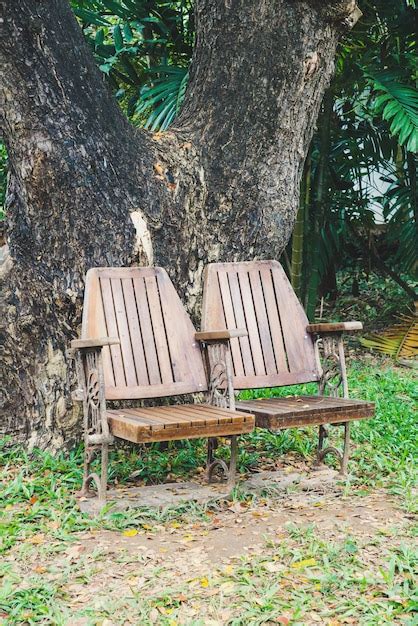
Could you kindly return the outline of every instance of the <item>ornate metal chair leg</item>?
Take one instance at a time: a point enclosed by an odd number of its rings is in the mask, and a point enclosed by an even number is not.
[[[90,446],[85,442],[84,457],[83,473],[82,488],[78,494],[82,497],[91,497],[94,495],[89,488],[91,480],[91,476],[90,467],[95,454],[95,450],[94,447]]]
[[[101,451],[101,468],[100,485],[100,489],[98,495],[100,501],[105,502],[106,500],[107,486],[108,470],[108,466],[109,450],[108,443],[103,443]]]
[[[230,460],[228,478],[228,488],[232,489],[235,485],[236,481],[236,470],[237,466],[238,446],[238,438],[236,434],[231,437],[231,443]]]
[[[341,465],[340,474],[344,476],[347,474],[347,469],[349,457],[350,445],[350,422],[344,422],[344,444],[343,453],[341,461]]]
[[[319,466],[323,458],[323,455],[321,454],[323,450],[324,442],[326,438],[328,435],[328,433],[324,425],[321,424],[319,427],[318,445],[317,449],[317,453],[315,462],[315,466]]]
[[[217,446],[217,439],[215,438],[209,438],[207,444],[207,452],[206,469],[207,481],[210,482],[211,478],[211,468],[213,463],[215,459],[215,455],[214,452]]]

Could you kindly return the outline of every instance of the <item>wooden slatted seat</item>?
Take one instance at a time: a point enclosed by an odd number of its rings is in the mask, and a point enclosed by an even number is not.
[[[335,424],[374,416],[374,403],[342,398],[322,396],[297,396],[283,398],[271,398],[236,402],[236,409],[244,411],[250,411],[255,415],[257,426],[275,430],[310,425],[319,425],[325,422]]]
[[[83,401],[84,415],[85,461],[82,494],[88,494],[90,484],[95,483],[101,500],[105,499],[107,480],[107,466],[108,448],[114,437],[138,443],[205,437],[209,439],[207,469],[209,478],[218,467],[224,470],[231,486],[234,482],[237,447],[236,435],[251,431],[255,425],[254,415],[235,411],[229,344],[230,338],[239,336],[247,331],[218,329],[214,332],[197,334],[166,272],[161,268],[94,268],[87,272],[81,338],[70,343],[75,354],[79,387],[75,396]],[[154,399],[197,392],[204,392],[209,403],[133,408],[113,408],[108,404],[115,401]],[[215,440],[219,436],[231,437],[231,460],[229,469],[224,462],[214,458]],[[98,449],[102,455],[101,478],[89,471],[92,459]],[[213,369],[207,368],[208,352],[212,352]]]
[[[240,410],[255,413],[257,426],[274,430],[310,424],[320,424],[318,462],[330,451],[340,457],[342,473],[346,471],[349,448],[349,425],[351,420],[371,417],[374,411],[372,403],[359,400],[349,400],[342,333],[362,329],[360,321],[332,324],[310,324],[280,264],[276,261],[254,261],[247,262],[209,264],[205,272],[202,318],[202,329],[207,331],[218,328],[245,328],[248,335],[231,339],[231,352],[233,368],[233,385],[235,390],[244,389],[271,388],[310,382],[318,383],[320,395],[300,398],[271,398],[260,400],[239,401],[236,406]],[[331,447],[323,449],[327,423],[333,424],[342,423],[345,429],[344,450],[343,454]],[[320,350],[323,357],[321,365]]]
[[[115,409],[107,411],[107,417],[113,435],[122,437],[127,440],[137,443],[157,441],[176,440],[187,438],[195,438],[219,436],[224,436],[252,431],[254,427],[254,418],[246,413],[205,405],[197,405],[193,404],[157,407],[126,409]]]

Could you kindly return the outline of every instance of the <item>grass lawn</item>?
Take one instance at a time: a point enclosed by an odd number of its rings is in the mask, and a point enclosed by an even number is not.
[[[270,496],[255,498],[237,490],[233,501],[206,507],[188,505],[167,511],[143,510],[119,513],[105,512],[93,520],[79,512],[72,494],[81,481],[81,450],[56,457],[37,451],[30,455],[3,442],[0,452],[0,534],[2,559],[0,565],[0,624],[134,625],[303,624],[363,624],[418,624],[416,525],[415,527],[418,426],[416,416],[416,381],[411,371],[393,366],[392,362],[365,355],[349,368],[351,396],[376,401],[376,418],[352,425],[353,448],[347,481],[319,494],[291,492],[281,499]],[[181,479],[198,474],[205,457],[204,441],[171,444],[166,451],[156,447],[118,449],[112,455],[109,480],[124,484],[133,473],[136,483]],[[261,468],[290,470],[308,467],[316,446],[315,429],[285,430],[277,436],[263,430],[244,437],[241,445],[240,468],[244,475]]]

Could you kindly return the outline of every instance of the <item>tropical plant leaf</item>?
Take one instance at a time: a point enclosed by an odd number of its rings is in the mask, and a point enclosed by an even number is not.
[[[361,344],[364,346],[392,356],[397,360],[400,358],[413,358],[418,356],[418,319],[416,314],[408,316],[400,316],[400,322],[382,332],[381,334],[372,334],[368,337],[360,339]]]
[[[376,114],[381,114],[383,119],[387,121],[390,125],[390,132],[394,135],[398,136],[399,145],[405,145],[408,150],[412,152],[418,152],[418,90],[410,86],[397,81],[397,75],[387,70],[382,71],[365,72],[374,95],[373,109]]]
[[[137,114],[148,114],[144,127],[153,131],[162,130],[166,130],[172,122],[180,110],[186,91],[189,76],[187,68],[174,66],[161,66],[153,68],[148,73],[152,75],[156,74],[157,78],[153,80],[152,86],[147,85],[141,89],[140,96],[136,110]]]

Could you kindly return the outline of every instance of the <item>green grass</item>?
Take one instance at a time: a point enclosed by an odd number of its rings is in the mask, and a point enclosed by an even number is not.
[[[397,625],[412,626],[417,624],[418,597],[414,580],[418,565],[418,555],[406,542],[408,536],[388,545],[388,535],[376,535],[371,543],[369,538],[360,540],[348,535],[342,540],[325,540],[312,525],[302,528],[287,524],[281,537],[266,541],[262,548],[244,556],[234,558],[228,566],[214,566],[210,573],[203,569],[201,577],[175,577],[159,566],[146,570],[146,578],[139,592],[135,587],[135,582],[125,575],[126,587],[115,594],[109,593],[71,609],[67,606],[69,590],[75,584],[80,588],[97,584],[102,556],[99,551],[91,558],[81,557],[76,563],[64,565],[59,572],[44,568],[52,580],[45,580],[44,572],[26,577],[21,573],[12,573],[3,567],[4,584],[0,592],[0,608],[7,616],[4,624],[52,624],[58,626],[69,624],[71,619],[84,618],[87,626],[130,623],[146,626],[157,624],[164,626],[223,624],[238,626],[281,623],[296,626],[318,623],[336,626],[349,623],[365,626]],[[136,565],[137,578],[144,570],[144,564],[132,553],[113,565],[120,568]]]
[[[361,624],[417,624],[412,613],[417,601],[411,580],[411,572],[417,565],[416,557],[406,545],[388,553],[371,575],[363,573],[362,548],[355,545],[348,536],[345,545],[325,543],[313,533],[298,537],[290,530],[292,542],[268,547],[262,557],[245,559],[238,565],[232,578],[218,572],[208,587],[232,583],[234,590],[233,599],[228,593],[205,597],[206,590],[198,589],[208,612],[230,614],[229,624],[266,624],[278,611],[291,616],[292,624],[303,624],[307,611],[320,614],[326,624],[326,607],[332,604],[334,616],[363,615]],[[18,545],[20,558],[35,550],[46,555],[61,551],[77,539],[81,531],[122,530],[150,523],[166,523],[170,520],[207,520],[208,509],[192,504],[161,512],[147,509],[119,513],[106,510],[94,520],[80,513],[73,494],[81,485],[82,449],[55,456],[36,450],[29,454],[5,440],[0,447],[0,542],[2,554],[6,556]],[[349,369],[351,396],[376,401],[376,415],[374,419],[354,423],[352,431],[353,446],[345,495],[360,496],[375,488],[384,488],[397,497],[400,506],[408,512],[416,511],[416,496],[418,425],[416,418],[416,382],[410,370],[394,367],[390,362],[366,355]],[[60,572],[59,582],[47,580],[41,575],[34,575],[23,585],[20,576],[7,564],[0,566],[0,623],[2,611],[6,625],[29,623],[67,624],[70,617],[66,608],[65,581],[74,576],[75,565]],[[173,443],[163,452],[155,445],[141,448],[125,447],[111,452],[110,482],[126,483],[130,475],[145,483],[184,478],[194,474],[203,466],[205,455],[205,441]],[[240,468],[244,473],[290,459],[311,461],[315,453],[316,430],[311,428],[289,430],[276,434],[259,430],[241,439]],[[134,605],[140,624],[155,623],[155,608],[161,624],[204,624],[199,619],[176,623],[182,607],[172,599],[187,592],[175,586],[162,596],[154,593],[146,600],[130,599],[128,608],[121,608],[121,616]],[[313,391],[308,385],[296,388],[254,392],[250,395],[299,393]],[[317,564],[302,574],[291,567],[291,562],[315,557]],[[280,563],[275,587],[271,586],[266,563]],[[90,610],[91,625],[109,617],[105,609],[97,614]],[[228,446],[223,446],[220,453],[228,455]],[[288,585],[289,571],[293,582]]]
[[[369,357],[351,366],[349,370],[351,396],[374,401],[376,405],[376,416],[372,419],[353,423],[352,431],[353,448],[349,467],[352,484],[373,487],[385,485],[403,498],[406,506],[413,507],[412,490],[417,478],[418,432],[416,386],[413,374],[406,369],[394,368],[388,360],[379,360]],[[14,543],[14,537],[33,532],[39,532],[48,521],[60,520],[60,532],[78,530],[91,526],[92,522],[77,511],[73,494],[81,485],[82,449],[78,448],[68,455],[62,454],[55,456],[36,450],[29,454],[19,447],[10,447],[5,440],[0,448],[0,509],[3,522],[0,533],[6,548]],[[203,467],[205,456],[205,441],[188,441],[169,444],[168,450],[160,451],[156,445],[148,447],[121,447],[111,454],[109,482],[125,483],[133,472],[137,480],[148,484],[189,476]],[[317,437],[315,428],[288,429],[277,434],[259,430],[242,438],[240,454],[240,470],[249,472],[266,462],[284,459],[288,452],[309,460],[314,458]],[[315,392],[313,385],[243,393],[243,397]],[[96,523],[118,528],[129,526],[130,514],[113,514]],[[228,455],[228,446],[224,446],[219,453]],[[334,428],[334,437],[338,437],[342,429]]]
[[[376,405],[376,416],[372,419],[352,423],[352,450],[349,470],[356,482],[373,487],[387,485],[401,493],[409,500],[411,489],[417,479],[418,440],[417,393],[416,375],[409,370],[393,366],[390,360],[364,355],[362,360],[352,364],[349,370],[349,381],[350,395],[355,398],[373,401]],[[257,431],[248,437],[258,452],[265,451],[272,455],[294,452],[306,457],[311,457],[315,454],[316,440],[316,429],[312,428],[286,430],[277,435],[261,431]],[[303,385],[273,390],[246,391],[242,394],[244,398],[272,396],[283,396],[296,393],[303,394],[315,393],[315,385]]]

